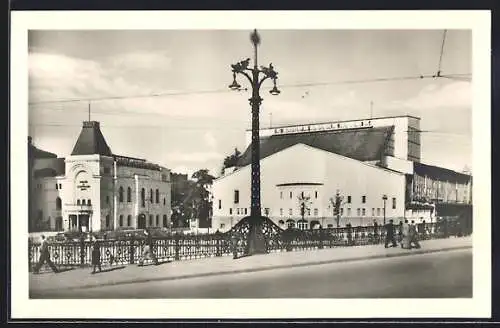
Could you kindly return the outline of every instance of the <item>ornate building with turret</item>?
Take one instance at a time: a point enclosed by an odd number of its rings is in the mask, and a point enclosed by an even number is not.
[[[170,227],[171,211],[171,193],[170,170],[142,159],[113,154],[101,131],[99,121],[85,121],[79,136],[70,155],[64,158],[59,158],[54,154],[40,150],[32,144],[31,137],[28,141],[29,193],[29,223],[30,231],[67,231],[71,230],[92,231],[123,229],[140,229],[148,227],[166,228]]]

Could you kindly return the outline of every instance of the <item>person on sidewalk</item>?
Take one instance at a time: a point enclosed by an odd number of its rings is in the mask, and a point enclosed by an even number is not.
[[[414,247],[413,246],[418,249],[421,248],[421,247],[418,240],[418,235],[417,228],[414,221],[412,220],[409,228],[410,244],[410,249]]]
[[[406,219],[403,224],[402,227],[402,236],[401,247],[404,249],[409,249],[410,247],[410,227],[408,223],[408,220]]]
[[[397,243],[395,237],[393,221],[392,218],[386,226],[385,225],[386,231],[385,248],[388,248],[389,243],[392,243],[392,247],[397,247]]]
[[[379,229],[378,224],[376,220],[374,220],[374,225],[373,223],[374,231],[374,240],[375,244],[378,244],[380,242],[379,235]]]
[[[96,272],[96,266],[99,270],[100,273],[101,271],[101,259],[100,246],[98,241],[96,240],[93,245],[92,254],[92,263],[93,269],[92,274],[95,274]]]
[[[146,236],[146,240],[145,244],[141,258],[139,262],[139,266],[143,266],[144,264],[144,260],[146,259],[150,259],[153,261],[154,265],[158,265],[158,260],[155,254],[154,255],[153,241],[151,233],[146,229],[144,229],[144,232]]]
[[[43,234],[42,237],[41,235],[42,241],[40,247],[40,253],[39,260],[37,264],[34,269],[34,273],[38,274],[40,269],[45,262],[50,266],[54,273],[58,273],[59,271],[53,262],[51,261],[48,247],[48,243]]]

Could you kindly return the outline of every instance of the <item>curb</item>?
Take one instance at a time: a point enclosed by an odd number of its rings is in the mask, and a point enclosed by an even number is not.
[[[458,246],[441,249],[419,250],[404,253],[386,254],[380,255],[380,254],[369,256],[354,258],[345,258],[320,261],[295,264],[275,265],[277,266],[244,269],[227,271],[225,271],[182,275],[170,277],[159,277],[138,279],[94,284],[89,284],[81,286],[71,287],[67,287],[70,289],[82,289],[108,286],[112,286],[161,281],[179,280],[184,279],[214,276],[243,273],[260,272],[279,269],[310,266],[327,264],[351,262],[398,257],[426,254],[449,251],[467,249],[472,249],[472,245],[468,246]],[[40,289],[35,292],[40,292],[56,290],[60,288],[50,288],[46,289]]]

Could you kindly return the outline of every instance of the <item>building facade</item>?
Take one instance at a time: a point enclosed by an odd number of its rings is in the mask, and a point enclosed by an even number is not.
[[[115,155],[110,150],[101,132],[99,122],[89,121],[83,123],[82,130],[71,154],[65,158],[35,159],[31,168],[32,183],[30,220],[37,222],[42,221],[44,230],[69,230],[92,231],[123,229],[139,229],[149,227],[170,227],[171,207],[171,194],[170,173],[168,169],[141,159]]]
[[[380,225],[391,218],[397,223],[407,218],[418,222],[435,220],[436,215],[467,215],[472,209],[472,176],[420,163],[420,119],[412,116],[390,117],[267,128],[260,131],[261,177],[261,200],[262,214],[269,217],[282,228],[293,227],[304,228],[344,226],[349,223],[354,226],[371,225],[376,220]],[[250,139],[251,131],[247,131],[247,149],[242,155],[236,167],[227,169],[225,174],[214,181],[212,189],[213,205],[213,229],[228,230],[244,217],[250,214],[250,194],[251,154]],[[334,214],[334,200],[337,193],[341,196],[340,221]],[[301,203],[305,203],[305,211],[301,211]],[[459,210],[449,209],[459,204]]]

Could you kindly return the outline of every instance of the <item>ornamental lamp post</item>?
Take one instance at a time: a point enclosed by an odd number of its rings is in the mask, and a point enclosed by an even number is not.
[[[384,207],[383,216],[384,214],[383,219],[383,223],[385,227],[386,223],[386,202],[388,198],[387,195],[384,194],[382,198],[383,200]]]
[[[231,65],[233,76],[233,81],[229,88],[236,91],[242,90],[241,86],[236,79],[237,74],[243,75],[249,82],[252,89],[252,95],[249,101],[251,106],[252,120],[251,161],[251,208],[250,215],[242,219],[248,221],[250,229],[248,236],[248,255],[259,254],[266,253],[266,246],[263,236],[262,223],[266,218],[262,216],[261,211],[260,186],[260,150],[259,127],[259,117],[260,105],[263,99],[260,96],[260,88],[263,82],[268,79],[272,79],[274,86],[269,92],[273,95],[280,95],[280,90],[276,87],[277,74],[271,62],[268,67],[262,66],[258,66],[257,48],[261,41],[256,29],[249,36],[254,48],[254,54],[253,67],[250,66],[250,58]]]

